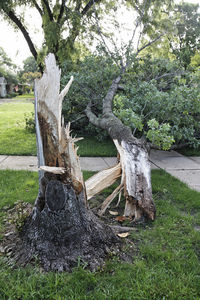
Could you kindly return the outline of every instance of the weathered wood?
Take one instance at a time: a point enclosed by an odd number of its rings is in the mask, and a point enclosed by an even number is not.
[[[101,207],[100,211],[98,213],[99,216],[102,216],[105,212],[106,210],[114,199],[119,193],[123,188],[123,184],[120,184],[112,193],[112,194],[108,196],[102,204]]]
[[[139,220],[145,213],[152,221],[155,217],[155,207],[152,199],[151,180],[151,169],[147,150],[136,145],[122,141],[120,146],[119,141],[113,140],[120,155],[120,159],[122,166],[122,171],[124,174],[124,185],[125,189],[124,191],[126,199],[126,203],[124,213],[125,216],[133,217],[134,215],[135,220]]]

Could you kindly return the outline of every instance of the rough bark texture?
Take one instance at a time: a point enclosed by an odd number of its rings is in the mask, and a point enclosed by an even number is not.
[[[37,144],[38,148],[39,175],[39,191],[32,214],[28,218],[20,234],[21,238],[15,249],[15,259],[21,264],[25,264],[37,257],[42,267],[46,270],[59,270],[57,271],[69,270],[78,264],[78,260],[84,261],[88,266],[92,270],[101,265],[115,243],[119,243],[118,239],[110,227],[105,225],[99,221],[89,209],[88,206],[85,188],[79,161],[74,144],[75,139],[70,136],[69,125],[66,129],[61,123],[61,114],[62,100],[69,88],[73,80],[72,78],[68,84],[60,94],[60,71],[56,65],[55,57],[51,53],[46,60],[46,69],[42,78],[35,83],[36,95],[35,100]]]
[[[57,179],[51,179],[47,184],[45,196],[45,205],[43,209],[40,213],[33,213],[27,221],[21,233],[22,247],[18,247],[17,259],[18,263],[22,264],[30,262],[33,258],[38,258],[44,270],[68,271],[77,265],[79,259],[86,264],[91,270],[95,270],[97,266],[101,265],[113,246],[118,241],[110,228],[99,221],[94,215],[84,204],[84,193],[82,192],[77,196],[72,186],[63,183]]]
[[[112,83],[108,92],[103,101],[103,114],[101,118],[99,118],[91,111],[91,104],[88,105],[85,112],[91,123],[98,127],[105,129],[114,141],[115,144],[120,155],[120,160],[122,171],[121,183],[124,187],[124,193],[126,200],[124,215],[128,217],[134,217],[135,222],[146,218],[147,219],[154,220],[156,211],[152,196],[151,184],[150,165],[148,151],[145,142],[140,139],[135,138],[132,133],[130,128],[124,125],[112,112],[112,101],[117,90],[121,78],[119,75]],[[101,208],[100,214],[104,213],[104,207]]]
[[[130,217],[134,216],[135,220],[139,220],[143,217],[147,217],[153,221],[155,217],[155,206],[152,198],[151,179],[151,171],[148,152],[145,148],[133,143],[128,143],[122,139],[121,146],[116,139],[114,142],[120,154],[120,159],[122,167],[122,171],[124,174],[122,181],[124,185],[124,192],[126,200],[124,215]]]

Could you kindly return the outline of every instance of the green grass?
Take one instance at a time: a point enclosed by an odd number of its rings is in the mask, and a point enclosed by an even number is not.
[[[30,99],[34,98],[34,93],[29,93],[31,94],[25,94],[17,96],[16,98],[23,99]]]
[[[78,155],[82,156],[96,157],[100,156],[105,157],[112,157],[117,155],[116,147],[111,139],[107,139],[102,141],[98,141],[95,137],[84,137],[84,139],[76,143],[78,146],[79,147],[78,151]],[[72,134],[73,136],[73,131]]]
[[[6,103],[0,105],[0,155],[36,155],[36,138],[34,133],[31,133],[25,130],[25,123],[24,114],[32,112],[34,109],[33,103],[29,101],[21,101],[14,98],[12,103]],[[113,143],[110,139],[100,142],[94,137],[85,137],[84,140],[79,141],[77,144],[79,147],[78,154],[81,156],[106,156],[110,157],[112,156],[116,156],[116,149]]]
[[[24,114],[33,111],[34,109],[33,103],[25,101],[20,102],[13,100],[13,102],[11,103],[0,104],[0,154],[13,155],[36,155],[36,141],[35,134],[30,133],[25,130],[25,123]]]
[[[42,273],[38,267],[32,268],[28,267],[12,269],[6,264],[3,257],[0,258],[0,299],[24,299],[43,299],[47,300],[72,299],[77,300],[81,299],[116,300],[158,300],[162,299],[183,300],[200,300],[200,232],[194,230],[195,225],[200,225],[200,193],[191,190],[187,186],[163,171],[155,170],[152,173],[152,180],[153,194],[157,209],[157,217],[155,221],[144,226],[140,226],[131,235],[133,253],[132,264],[119,261],[116,257],[109,260],[103,269],[93,273],[82,268],[78,264],[72,273]],[[0,189],[1,209],[6,205],[12,205],[17,200],[23,200],[33,203],[37,194],[37,174],[23,171],[0,171]],[[5,211],[1,210],[1,220],[5,217]],[[85,172],[85,176],[89,177],[93,172]],[[125,248],[129,249],[129,244],[125,244]]]

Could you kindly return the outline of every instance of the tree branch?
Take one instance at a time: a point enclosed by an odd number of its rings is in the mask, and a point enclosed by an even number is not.
[[[143,50],[151,45],[161,38],[163,35],[163,34],[159,36],[153,40],[143,46],[139,49],[138,50],[136,53],[136,56]]]
[[[47,0],[42,0],[42,2],[44,6],[44,8],[46,8],[48,15],[50,20],[53,21],[53,14],[50,8],[49,4]]]
[[[4,9],[5,14],[11,19],[20,30],[22,33],[29,47],[30,51],[37,62],[37,60],[38,54],[34,45],[29,35],[29,34],[24,26],[20,20],[14,13],[14,12],[10,10],[9,11],[5,11]],[[43,69],[41,65],[39,65],[40,71],[43,72]]]
[[[85,110],[85,113],[89,120],[92,124],[98,127],[102,127],[100,125],[100,121],[92,111],[91,109],[92,103],[91,105],[91,101],[87,106]]]
[[[34,5],[35,5],[35,7],[38,11],[40,13],[41,17],[43,16],[43,12],[39,5],[38,5],[37,1],[33,0],[32,0]]]
[[[64,13],[65,7],[65,0],[62,0],[62,4],[61,5],[59,14],[57,19],[57,23],[60,24],[62,17]]]
[[[87,14],[87,13],[90,9],[95,3],[99,3],[102,1],[100,0],[90,0],[83,9],[81,13],[83,15]]]
[[[118,77],[114,79],[104,99],[103,100],[103,112],[104,116],[106,114],[112,113],[112,102],[117,90],[118,90],[118,85],[121,79],[121,75],[118,76]]]

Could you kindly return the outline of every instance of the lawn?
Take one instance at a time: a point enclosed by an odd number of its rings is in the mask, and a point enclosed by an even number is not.
[[[18,99],[34,99],[34,93],[28,93],[30,94],[25,94],[17,96],[15,97]]]
[[[14,99],[12,103],[0,104],[0,155],[36,155],[36,138],[34,133],[31,133],[25,130],[25,114],[30,113],[34,110],[34,106],[31,101],[21,100]],[[102,156],[107,157],[116,156],[117,152],[115,147],[111,139],[108,139],[103,141],[99,141],[94,137],[86,137],[77,143],[78,147],[79,145],[78,154],[81,156]]]
[[[0,154],[13,155],[36,155],[36,141],[35,134],[29,132],[25,130],[25,121],[24,114],[32,112],[34,109],[34,104],[30,101],[23,101],[13,100],[13,102],[11,103],[0,104]]]
[[[122,262],[115,256],[109,259],[103,268],[96,272],[90,272],[77,262],[77,266],[72,273],[45,273],[40,270],[39,266],[18,268],[14,269],[7,265],[4,258],[0,256],[0,299],[24,299],[43,299],[48,300],[70,299],[77,300],[82,299],[142,300],[175,299],[196,300],[200,299],[200,231],[196,230],[200,224],[200,193],[191,190],[187,186],[163,171],[155,170],[152,173],[152,182],[153,194],[157,209],[157,217],[155,221],[144,226],[138,225],[137,230],[130,234],[130,241],[124,239],[125,251],[129,251],[131,246],[133,253],[131,259],[132,263]],[[0,171],[1,227],[3,231],[3,222],[6,212],[5,206],[11,206],[18,200],[27,201],[33,203],[37,193],[37,186],[38,178],[36,173],[21,171]],[[92,173],[85,172],[84,176],[90,177]]]

